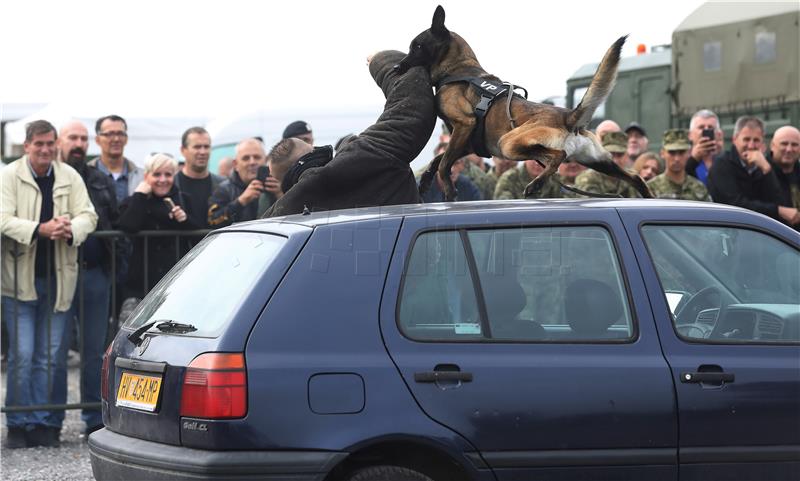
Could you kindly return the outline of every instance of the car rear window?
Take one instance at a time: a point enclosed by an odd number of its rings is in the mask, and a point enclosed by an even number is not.
[[[181,260],[154,288],[133,312],[123,327],[134,330],[151,321],[166,320],[194,325],[198,330],[184,335],[206,337],[216,337],[230,320],[243,300],[249,293],[253,285],[270,265],[286,242],[286,238],[272,234],[244,232],[231,232],[206,237]]]

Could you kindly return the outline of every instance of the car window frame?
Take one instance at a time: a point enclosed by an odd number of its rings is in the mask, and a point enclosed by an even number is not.
[[[612,226],[606,222],[579,221],[556,224],[552,222],[501,223],[492,225],[480,224],[467,224],[445,228],[431,227],[421,229],[414,233],[409,243],[409,249],[405,252],[400,280],[394,309],[395,323],[399,333],[407,340],[418,343],[475,344],[549,344],[586,345],[615,345],[636,343],[640,336],[640,321],[632,293],[627,266],[620,251],[619,241]],[[628,338],[594,339],[581,340],[559,339],[552,340],[542,339],[488,339],[484,337],[479,339],[418,339],[409,336],[403,328],[400,317],[400,309],[411,256],[420,237],[425,234],[457,231],[466,257],[468,269],[474,290],[481,291],[476,295],[482,330],[486,329],[489,322],[488,314],[474,254],[468,238],[468,231],[491,231],[514,228],[519,229],[593,227],[603,229],[609,237],[614,255],[621,275],[627,310],[631,320],[631,334]],[[651,309],[649,303],[644,308]]]
[[[650,246],[642,230],[643,227],[652,225],[678,227],[684,227],[688,226],[696,227],[731,228],[747,230],[759,233],[770,237],[796,251],[800,254],[800,247],[795,247],[791,240],[778,233],[757,225],[737,222],[715,221],[709,220],[705,221],[691,220],[686,221],[662,220],[648,220],[640,222],[637,226],[637,231],[648,257],[647,261],[652,269],[663,300],[668,309],[669,304],[666,298],[666,292],[654,261]],[[666,314],[671,328],[676,338],[684,343],[694,345],[745,346],[800,346],[800,341],[765,342],[757,340],[740,340],[732,341],[703,339],[683,336],[678,331],[672,314],[669,310]]]

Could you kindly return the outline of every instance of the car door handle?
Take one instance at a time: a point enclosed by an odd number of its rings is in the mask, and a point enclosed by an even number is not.
[[[734,382],[736,376],[732,373],[718,372],[685,372],[681,374],[681,383],[730,383]]]
[[[451,371],[429,371],[427,372],[418,372],[414,373],[414,381],[422,383],[429,383],[441,381],[454,381],[471,382],[473,379],[473,374],[469,372]]]

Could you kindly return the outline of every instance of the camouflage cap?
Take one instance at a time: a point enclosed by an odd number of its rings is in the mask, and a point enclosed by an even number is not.
[[[691,143],[688,135],[688,131],[684,129],[669,129],[664,132],[662,140],[662,146],[664,150],[689,150],[691,147]]]
[[[627,151],[627,135],[619,131],[614,132],[609,132],[603,135],[602,140],[601,138],[602,145],[608,152],[615,153],[623,153]]]

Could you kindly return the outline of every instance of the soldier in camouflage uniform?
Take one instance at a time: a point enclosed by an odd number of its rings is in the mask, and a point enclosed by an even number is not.
[[[490,169],[487,175],[495,185],[492,191],[492,199],[494,196],[494,191],[499,180],[499,179],[504,173],[517,167],[517,162],[508,160],[504,158],[496,156],[492,157],[494,165]]]
[[[691,144],[687,129],[670,129],[665,132],[662,139],[661,157],[665,160],[665,171],[652,179],[647,183],[656,198],[676,199],[700,201],[712,201],[703,183],[686,173],[685,167],[690,155]]]
[[[465,168],[462,174],[471,179],[478,188],[481,193],[484,200],[492,200],[496,185],[496,181],[482,170],[482,169],[472,161],[476,157],[481,158],[474,154],[469,154],[463,157],[465,165]]]
[[[634,198],[639,197],[638,192],[629,184],[619,179],[608,176],[594,170],[589,169],[577,176],[575,183],[575,187],[589,193],[608,195],[616,195],[627,198]],[[630,172],[635,174],[635,172],[628,170],[627,147],[627,136],[622,132],[608,132],[603,135],[601,142],[603,146],[612,156],[615,163],[624,168]]]
[[[497,183],[494,193],[494,199],[523,199],[526,186],[537,176],[543,171],[543,167],[539,163],[534,160],[526,160],[521,166],[517,167],[503,173]],[[532,198],[559,198],[566,197],[568,193],[571,197],[571,192],[564,193],[557,181],[561,180],[557,173],[549,178],[540,191],[536,193]]]

